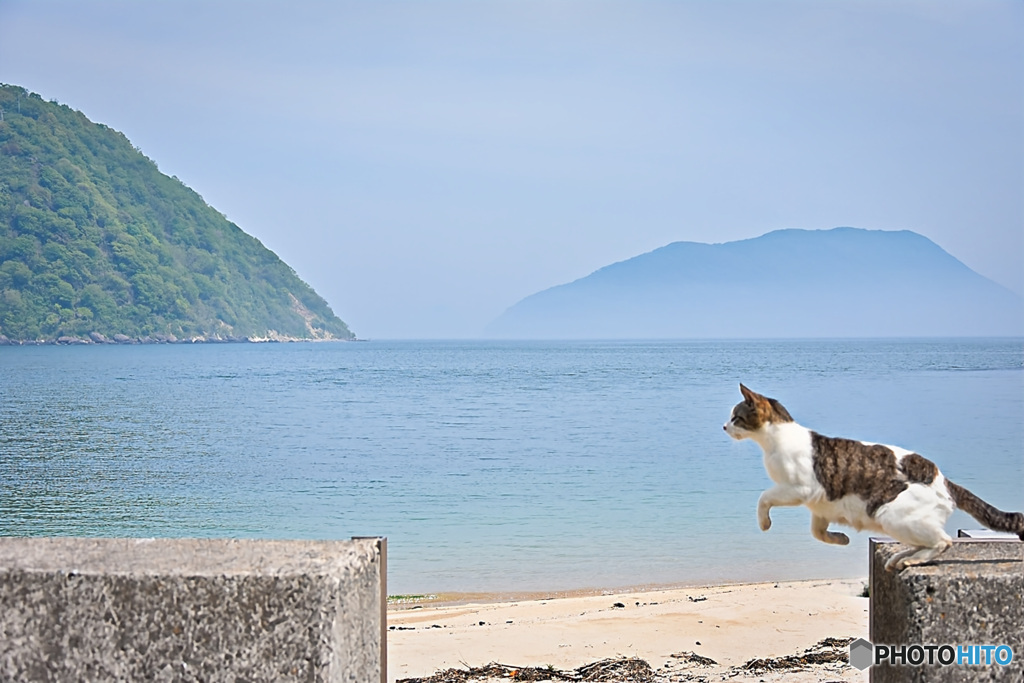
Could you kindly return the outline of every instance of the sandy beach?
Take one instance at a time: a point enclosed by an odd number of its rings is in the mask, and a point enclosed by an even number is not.
[[[613,658],[638,658],[648,663],[659,681],[867,681],[867,676],[844,663],[848,639],[868,636],[868,600],[860,596],[866,582],[863,578],[713,586],[566,595],[534,595],[511,599],[494,596],[439,596],[435,599],[407,601],[389,606],[388,672],[390,681],[424,678],[451,668],[464,670],[499,663],[510,668],[494,674],[493,680],[507,679],[513,667],[535,667],[571,671],[592,663]],[[812,652],[803,659],[822,662],[793,668],[797,656]],[[491,680],[476,677],[447,680]]]

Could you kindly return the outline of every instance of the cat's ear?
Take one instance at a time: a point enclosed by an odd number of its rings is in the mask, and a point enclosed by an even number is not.
[[[752,404],[756,403],[756,399],[761,396],[750,390],[745,386],[742,383],[739,385],[741,393],[745,399],[748,403]]]

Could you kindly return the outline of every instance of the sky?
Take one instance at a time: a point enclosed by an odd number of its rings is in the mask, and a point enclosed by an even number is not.
[[[0,82],[19,85],[122,132],[166,173],[177,177],[293,267],[362,339],[478,337],[487,323],[523,297],[675,241],[727,242],[786,228],[825,229],[839,226],[919,232],[995,282],[1024,295],[1024,4],[1018,1],[778,0],[763,1],[521,0],[510,1],[0,0]]]

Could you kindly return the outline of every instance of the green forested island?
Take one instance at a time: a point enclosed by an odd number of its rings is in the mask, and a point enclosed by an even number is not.
[[[353,334],[321,297],[272,252],[227,219],[176,178],[166,176],[122,134],[63,105],[46,101],[20,87],[0,84],[0,343],[54,341],[235,341],[261,339],[353,339]]]

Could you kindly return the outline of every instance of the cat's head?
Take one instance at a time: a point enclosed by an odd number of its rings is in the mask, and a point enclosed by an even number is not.
[[[733,438],[738,440],[749,438],[769,424],[777,424],[794,421],[788,412],[777,400],[766,397],[750,390],[740,383],[740,390],[744,398],[743,402],[738,403],[733,409],[729,422],[724,425],[723,429]]]

